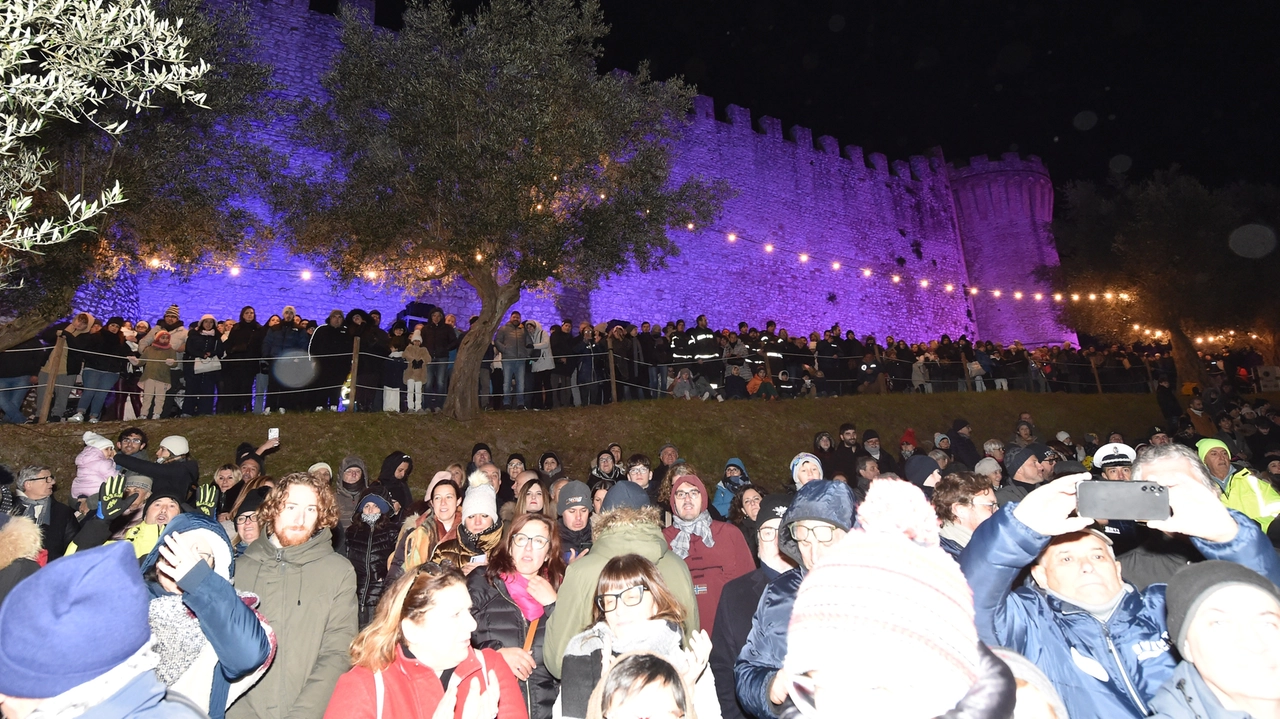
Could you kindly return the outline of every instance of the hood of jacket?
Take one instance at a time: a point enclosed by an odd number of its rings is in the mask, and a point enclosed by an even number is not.
[[[831,454],[835,450],[837,443],[829,432],[823,431],[815,434],[813,441],[813,453],[820,457]],[[830,444],[830,449],[822,449],[820,445],[820,440],[825,436]]]
[[[1237,715],[1233,712],[1229,712],[1223,707],[1215,694],[1207,686],[1195,667],[1185,660],[1178,664],[1170,678],[1158,689],[1148,704],[1158,716],[1173,719],[1226,719]]]
[[[362,490],[368,486],[369,480],[369,476],[365,462],[359,456],[347,456],[342,462],[337,477],[337,489],[342,490],[345,484],[343,480],[346,470],[352,467],[357,467],[361,470],[362,478],[359,488]]]
[[[409,454],[399,451],[394,451],[383,460],[377,480],[383,482],[391,480],[407,482],[413,471],[413,461]],[[399,480],[395,479],[395,469],[403,462],[409,462],[409,467],[404,478]],[[344,470],[346,466],[346,462],[344,461]]]
[[[290,547],[276,547],[265,532],[246,549],[244,556],[253,558],[264,563],[274,562],[278,558],[281,563],[302,566],[334,556],[332,533],[331,529],[325,528],[302,544]]]
[[[640,509],[620,508],[596,515],[592,528],[594,553],[606,556],[615,556],[632,553],[641,555],[655,563],[669,551],[669,546],[662,534],[661,510],[656,507],[648,506]]]
[[[809,520],[824,521],[846,531],[853,527],[856,508],[852,489],[843,482],[831,480],[814,480],[797,490],[779,528],[778,538],[779,550],[799,565],[801,560],[797,542],[786,528],[798,521]]]

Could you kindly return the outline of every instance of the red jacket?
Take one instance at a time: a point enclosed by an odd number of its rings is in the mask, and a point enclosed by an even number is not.
[[[401,647],[397,647],[395,661],[382,672],[384,691],[382,719],[430,719],[444,695],[444,690],[435,672],[417,660],[405,657]],[[325,713],[325,719],[376,719],[378,715],[374,674],[365,667],[355,667],[340,677]],[[528,719],[526,705],[517,680],[505,662],[495,650],[482,650],[485,665],[498,677],[499,691],[498,719]],[[472,679],[479,678],[479,686],[483,691],[487,678],[473,649],[455,670],[451,684],[458,686],[455,719],[461,719]]]
[[[685,560],[692,578],[694,593],[698,606],[700,626],[709,630],[715,626],[715,614],[723,588],[730,581],[750,573],[756,569],[754,561],[741,530],[730,523],[712,520],[711,525],[714,547],[707,547],[699,536],[691,537],[689,555]],[[668,543],[679,534],[679,530],[673,526],[663,528],[663,534]]]

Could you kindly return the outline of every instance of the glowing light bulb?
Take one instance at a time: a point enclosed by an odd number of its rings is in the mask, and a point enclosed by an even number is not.
[[[864,277],[869,277],[872,275],[872,271],[869,269],[864,269],[863,268],[862,273]]]
[[[921,288],[926,288],[929,286],[929,282],[926,278],[925,280],[921,280],[919,284]]]
[[[1040,293],[1035,293],[1033,298],[1037,301],[1041,301],[1043,299],[1043,295]]]
[[[1197,337],[1195,340],[1196,343],[1199,344],[1203,343],[1203,337]]]
[[[1133,326],[1133,329],[1136,330],[1140,329],[1140,325],[1135,323]]]
[[[606,195],[605,193],[601,193],[599,196],[602,200],[606,199]]]
[[[1109,300],[1113,298],[1113,294],[1109,292],[1108,292],[1104,294],[1104,298]]]
[[[951,284],[946,284],[944,287],[944,291],[947,292],[952,292],[954,288],[955,287]]]
[[[1130,299],[1130,298],[1129,294],[1125,293],[1119,293],[1119,298],[1126,301]]]
[[[1073,293],[1070,298],[1074,301],[1079,301],[1080,299],[1080,295],[1078,294]]]
[[[1229,330],[1228,335],[1233,336],[1235,335],[1235,333],[1234,331],[1230,331]]]
[[[241,272],[241,268],[237,267],[231,267],[229,271],[230,275],[234,277],[239,276]]]
[[[543,207],[544,206],[540,203],[535,206],[536,211],[542,211]]]
[[[1091,292],[1088,296],[1089,301],[1093,301],[1097,299],[1097,295]]]
[[[734,233],[729,233],[726,239],[730,242],[735,242],[738,236]]]
[[[1060,293],[1055,293],[1054,296],[1054,300],[1058,302],[1064,301],[1063,300],[1063,295]]]
[[[832,269],[835,270],[839,270],[841,266],[839,262],[833,262],[832,265]]]
[[[892,275],[891,279],[893,283],[899,283],[901,280],[900,276],[896,275]]]
[[[695,226],[694,223],[690,222],[686,226],[688,230],[693,230]]]
[[[765,252],[773,252],[774,248],[775,247],[771,244],[766,244],[764,248]]]
[[[161,261],[157,258],[151,258],[148,263],[150,267],[155,268],[159,267]]]
[[[305,270],[301,272],[301,280],[308,281],[312,279],[312,272],[309,270]]]
[[[807,262],[809,259],[809,255],[805,253],[801,253],[799,256],[799,261],[803,263]]]
[[[976,288],[970,288],[969,292],[970,294],[971,295],[975,295],[979,294],[979,289],[975,287]]]
[[[483,256],[482,253],[477,252],[475,256],[475,260],[478,262],[483,260]]]
[[[1145,330],[1144,331],[1144,335],[1151,335],[1151,330],[1149,329]]]
[[[1019,291],[1018,291],[1014,293],[1014,298],[1017,300],[1021,300],[1023,297],[1023,293]]]
[[[994,297],[999,298],[1001,295],[1001,291],[999,290],[993,290],[992,293]]]
[[[428,264],[426,269],[430,273],[434,273],[436,270],[436,266],[433,264]]]
[[[377,275],[375,271],[370,270],[365,272],[365,278],[371,280],[376,279]]]
[[[1154,336],[1158,338],[1162,336],[1162,332],[1160,331],[1156,331],[1154,334]]]

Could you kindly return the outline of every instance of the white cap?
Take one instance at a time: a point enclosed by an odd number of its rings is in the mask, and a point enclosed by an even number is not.
[[[1056,435],[1056,439],[1060,442],[1066,443],[1070,438],[1070,434],[1065,431],[1059,431]]]
[[[1099,448],[1093,457],[1093,466],[1099,469],[1116,466],[1130,466],[1136,458],[1136,451],[1126,444],[1118,443],[1108,443]]]
[[[172,455],[177,456],[185,455],[189,454],[189,445],[186,438],[178,435],[172,435],[161,440],[159,446],[169,451]]]
[[[114,448],[113,443],[105,437],[99,434],[87,430],[83,435],[83,441],[85,445],[104,451]]]

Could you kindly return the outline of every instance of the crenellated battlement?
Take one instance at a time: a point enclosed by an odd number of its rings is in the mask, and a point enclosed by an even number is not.
[[[958,166],[948,163],[948,169],[953,180],[960,180],[990,173],[1021,173],[1042,176],[1045,181],[1049,180],[1049,172],[1039,157],[1035,155],[1028,155],[1024,158],[1016,152],[1002,153],[1000,160],[992,160],[986,155],[980,155],[969,158],[968,165]]]
[[[855,145],[841,147],[838,139],[829,135],[819,136],[815,141],[812,129],[797,125],[791,127],[784,133],[781,119],[761,115],[754,125],[751,110],[734,104],[724,106],[724,122],[717,118],[714,98],[698,94],[694,99],[690,118],[695,126],[726,132],[732,135],[752,137],[764,142],[778,142],[793,145],[797,153],[811,153],[836,159],[857,178],[887,180],[891,178],[912,182],[931,182],[947,177],[949,171],[940,148],[934,148],[928,156],[913,156],[905,160],[890,161],[881,153],[866,154],[862,147]]]

